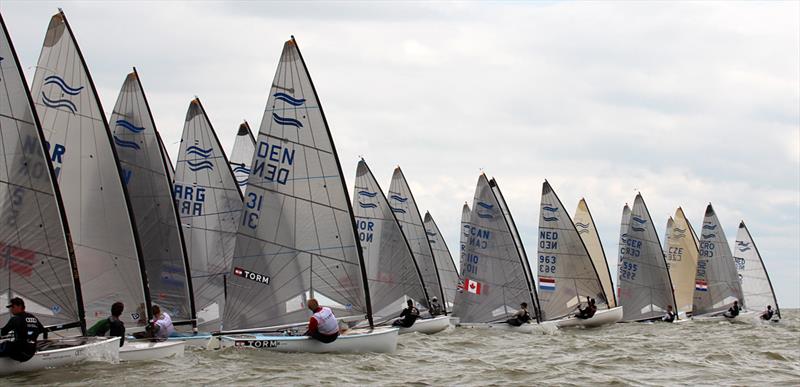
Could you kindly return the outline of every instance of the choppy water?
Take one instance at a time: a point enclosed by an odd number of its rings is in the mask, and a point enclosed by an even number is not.
[[[249,351],[187,351],[184,358],[116,365],[95,363],[8,377],[0,380],[0,384],[54,384],[87,385],[130,384],[183,385],[189,384],[336,385],[645,385],[683,384],[688,385],[800,385],[800,310],[786,310],[780,324],[743,324],[690,322],[682,324],[622,324],[594,329],[563,330],[553,335],[534,335],[461,328],[430,336],[413,334],[401,336],[396,354],[340,355],[286,354]]]

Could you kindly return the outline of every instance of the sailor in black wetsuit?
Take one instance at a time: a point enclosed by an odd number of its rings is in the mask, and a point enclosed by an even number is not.
[[[419,310],[415,307],[414,308],[413,300],[409,299],[407,302],[408,307],[401,312],[400,319],[395,320],[391,326],[398,326],[407,328],[412,326],[420,314]]]
[[[527,303],[524,302],[520,304],[520,308],[510,319],[506,320],[506,323],[513,326],[520,326],[531,321],[531,317],[529,312],[527,309]]]
[[[662,317],[661,321],[671,323],[675,321],[676,315],[673,310],[673,309],[672,305],[668,305],[667,310],[667,311],[663,317]]]
[[[587,297],[587,306],[585,309],[581,309],[580,306],[578,307],[579,313],[574,317],[581,319],[588,319],[594,316],[597,310],[596,304],[594,299]]]
[[[121,337],[119,346],[123,346],[125,337],[125,327],[124,322],[119,319],[124,309],[124,304],[121,302],[115,302],[111,308],[111,317],[99,321],[89,328],[87,332],[89,336],[102,336]]]
[[[30,360],[36,352],[37,337],[46,330],[37,318],[33,315],[25,312],[25,306],[24,301],[20,298],[16,297],[11,299],[10,304],[6,306],[8,307],[13,315],[9,321],[0,331],[0,335],[5,336],[10,333],[13,333],[13,337],[8,341],[0,342],[0,357],[7,357],[22,362]]]
[[[774,314],[774,311],[771,306],[772,305],[768,305],[766,311],[765,311],[761,314],[760,318],[764,320],[769,321],[771,320]]]
[[[734,303],[729,309],[726,313],[723,314],[724,317],[730,318],[734,318],[738,316],[741,309],[738,303],[738,299],[737,301],[734,301]]]

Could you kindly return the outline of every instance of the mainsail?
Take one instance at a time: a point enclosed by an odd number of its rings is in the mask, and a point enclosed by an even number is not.
[[[459,282],[459,276],[451,254],[441,233],[431,214],[427,211],[424,218],[424,224],[427,236],[433,252],[445,296],[443,302],[449,310],[452,309]]]
[[[130,202],[141,243],[151,301],[170,314],[175,324],[190,324],[195,317],[186,251],[178,215],[171,197],[171,182],[168,176],[168,161],[164,159],[153,118],[137,73],[135,69],[125,79],[110,119],[113,130],[112,134],[124,181],[130,196]]]
[[[548,182],[544,181],[542,191],[539,225],[538,262],[538,296],[543,320],[553,320],[565,317],[574,312],[582,302],[588,302],[587,298],[593,298],[599,306],[607,308],[609,304],[593,262],[576,228],[557,195]]]
[[[627,234],[628,226],[630,222],[630,213],[631,213],[629,205],[626,203],[623,208],[621,217],[620,228],[620,238],[618,242],[618,272],[619,270],[619,264],[622,260],[625,249],[626,240],[623,237],[623,235]],[[617,282],[617,301],[619,306],[619,298],[620,286],[619,282]]]
[[[481,173],[477,185],[473,205],[473,212],[467,225],[469,235],[465,250],[466,256],[460,269],[462,280],[461,290],[456,294],[453,314],[460,317],[461,322],[474,323],[483,323],[503,321],[515,313],[521,302],[536,306],[531,290],[531,286],[508,223],[505,218],[495,195],[485,175]]]
[[[662,247],[664,248],[664,255],[667,256],[668,250],[668,246],[671,238],[671,234],[670,234],[674,224],[674,220],[672,216],[670,216],[667,221],[665,231]],[[669,264],[668,262],[668,266],[669,268]]]
[[[305,306],[308,297],[316,297],[321,304],[332,308],[337,317],[366,317],[372,323],[369,294],[361,248],[356,232],[353,213],[331,134],[309,74],[294,38],[285,43],[260,128],[248,183],[242,222],[239,226],[224,319],[224,329],[255,328],[306,322],[311,313]]]
[[[699,253],[693,229],[680,206],[676,211],[671,225],[668,224],[666,243],[666,256],[676,301],[676,311],[680,313],[692,313],[694,285]]]
[[[734,301],[738,301],[740,306],[746,306],[746,300],[742,296],[742,287],[733,257],[724,232],[711,204],[709,204],[706,210],[700,235],[699,252],[695,281],[693,315],[699,315],[723,312],[731,306]]]
[[[387,197],[391,207],[411,248],[415,260],[420,270],[427,293],[430,297],[436,296],[441,300],[445,299],[444,293],[436,261],[425,231],[422,218],[410,188],[400,167],[395,167]],[[448,309],[443,305],[446,313]]]
[[[0,229],[0,302],[5,307],[13,296],[25,299],[28,312],[35,313],[43,325],[56,329],[80,327],[85,333],[84,313],[72,245],[63,206],[41,129],[24,76],[1,14],[2,36],[0,40],[0,90],[3,96],[0,100],[0,182],[0,218],[2,222]],[[0,318],[7,321],[10,309],[2,308]]]
[[[464,274],[460,269],[469,263],[466,260],[466,248],[469,241],[470,231],[471,227],[470,222],[471,211],[468,204],[466,202],[462,208],[462,215],[460,227],[460,243],[458,269],[459,267],[459,274]]]
[[[420,307],[428,308],[428,296],[422,281],[422,276],[413,257],[411,249],[381,188],[363,158],[358,164],[354,190],[354,213],[365,262],[374,318],[378,321],[384,321],[397,316],[402,309],[406,307],[406,301],[411,298]]]
[[[616,296],[614,289],[609,267],[597,229],[594,221],[585,199],[582,198],[578,204],[574,217],[574,224],[593,262],[607,298],[609,308],[617,307]]]
[[[87,319],[89,324],[108,316],[111,305],[118,300],[125,304],[125,313],[120,317],[129,326],[143,323],[150,314],[141,249],[128,196],[115,150],[112,145],[112,137],[93,83],[65,16],[60,12],[51,17],[34,77],[32,92],[45,135],[47,139],[70,227],[80,274]]]
[[[629,222],[627,229],[621,236],[621,255],[618,268],[619,303],[623,306],[623,321],[638,321],[651,319],[659,317],[664,313],[669,305],[675,305],[672,286],[662,248],[650,215],[641,194],[637,194],[634,204],[631,210]]]
[[[239,127],[230,158],[229,162],[237,183],[243,195],[246,191],[247,181],[250,170],[250,162],[252,161],[255,148],[255,140],[248,123],[245,120]]]
[[[242,206],[242,197],[222,147],[199,99],[195,98],[190,103],[185,120],[173,187],[173,196],[181,218],[184,237],[191,267],[191,277],[198,322],[200,329],[219,329],[225,300],[226,282],[233,254]]]
[[[741,280],[741,285],[744,299],[749,310],[756,311],[764,311],[768,305],[773,307],[776,314],[780,317],[780,311],[769,276],[760,254],[744,221],[742,221],[739,226],[734,254],[734,257]]]
[[[170,184],[174,181],[175,169],[174,165],[172,162],[166,147],[158,131],[156,134],[161,150],[164,159],[167,165],[167,172]]]

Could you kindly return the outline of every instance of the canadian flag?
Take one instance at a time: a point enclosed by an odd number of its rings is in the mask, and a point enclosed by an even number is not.
[[[464,284],[463,286],[468,292],[476,294],[481,294],[481,283],[472,280],[466,279],[464,279]]]

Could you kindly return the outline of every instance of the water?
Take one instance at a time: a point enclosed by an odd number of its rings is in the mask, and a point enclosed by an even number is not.
[[[188,351],[183,358],[115,365],[94,363],[9,377],[0,380],[0,384],[61,384],[72,385],[145,384],[166,385],[229,384],[256,385],[550,385],[720,385],[800,385],[800,310],[787,310],[780,324],[743,324],[690,322],[682,324],[620,324],[594,329],[569,329],[550,335],[530,335],[474,329],[454,329],[433,336],[401,335],[396,354],[341,355],[289,354],[248,351]]]

